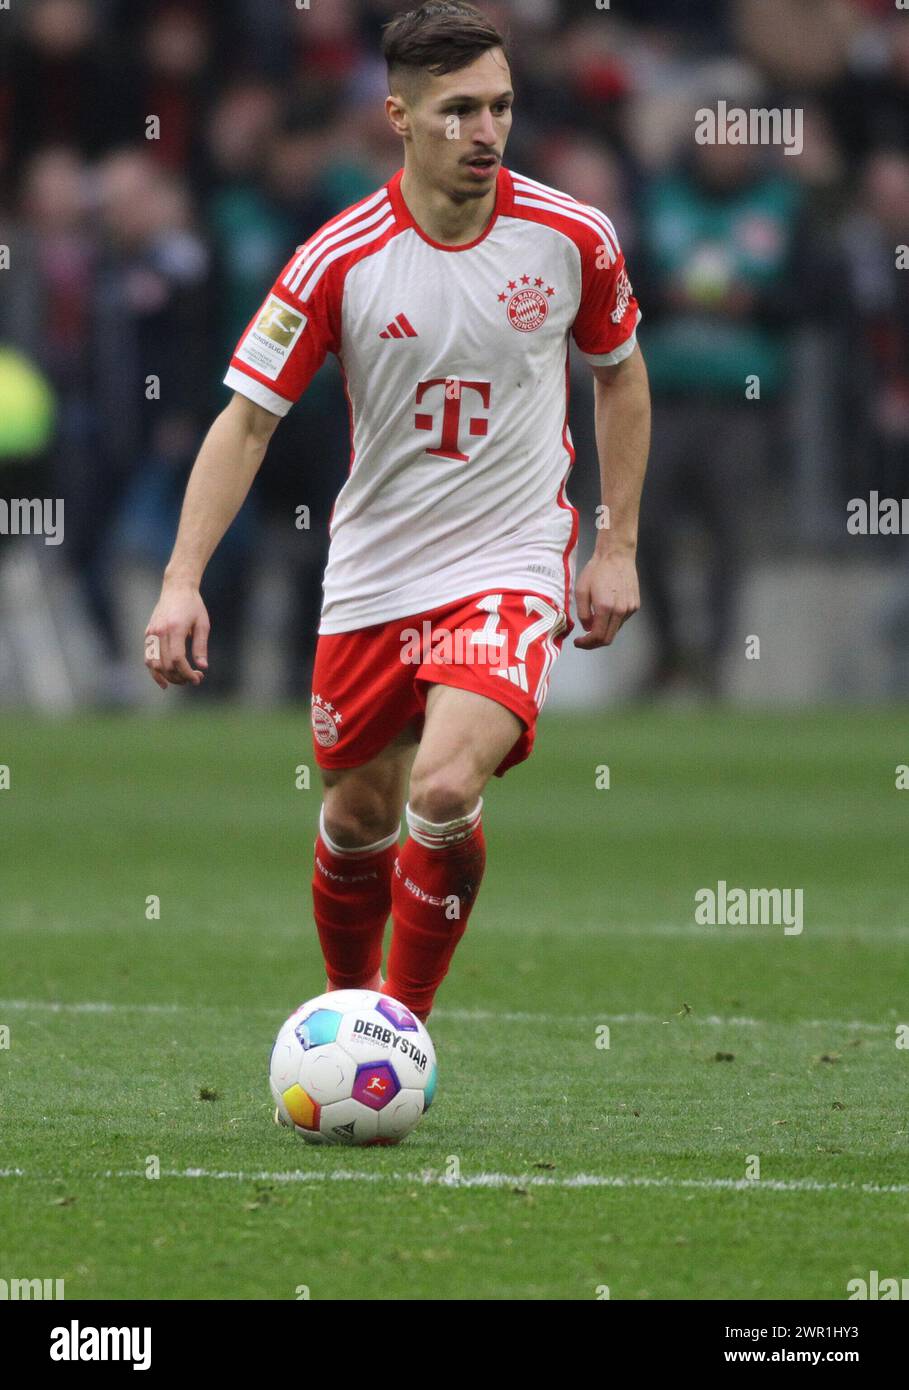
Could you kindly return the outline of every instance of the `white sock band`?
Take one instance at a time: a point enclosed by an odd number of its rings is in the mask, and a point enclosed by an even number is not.
[[[347,848],[339,846],[331,839],[326,830],[323,804],[320,810],[319,830],[322,839],[326,846],[333,854],[344,857],[362,857],[385,850],[397,842],[400,834],[400,823],[396,830],[381,840],[369,845],[353,848]]]
[[[467,839],[475,830],[481,819],[483,801],[481,797],[473,811],[464,816],[445,823],[434,823],[423,818],[413,811],[408,803],[405,814],[411,835],[416,842],[430,849],[442,849]]]

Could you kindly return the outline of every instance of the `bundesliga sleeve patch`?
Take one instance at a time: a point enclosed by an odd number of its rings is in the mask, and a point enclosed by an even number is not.
[[[266,302],[256,322],[249,330],[236,352],[236,358],[272,380],[276,380],[283,368],[308,321],[305,315],[293,309],[272,294]]]

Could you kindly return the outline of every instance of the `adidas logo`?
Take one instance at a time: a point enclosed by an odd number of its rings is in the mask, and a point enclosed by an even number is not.
[[[522,663],[508,667],[495,670],[494,674],[508,680],[525,692],[529,692],[526,670],[526,666]]]
[[[379,337],[383,339],[400,338],[407,337],[414,338],[419,336],[404,313],[400,313],[395,320],[388,324],[385,330],[379,333]]]

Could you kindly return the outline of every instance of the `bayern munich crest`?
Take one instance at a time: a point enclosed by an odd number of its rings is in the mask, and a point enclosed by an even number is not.
[[[522,275],[519,280],[510,280],[505,291],[498,295],[499,302],[505,304],[508,318],[513,327],[520,332],[532,332],[540,328],[547,318],[549,310],[549,300],[555,293],[555,288],[539,277],[533,279],[527,275]]]
[[[340,725],[343,717],[331,703],[322,699],[320,695],[313,693],[312,698],[312,726],[315,739],[318,744],[323,747],[332,747],[338,742]]]

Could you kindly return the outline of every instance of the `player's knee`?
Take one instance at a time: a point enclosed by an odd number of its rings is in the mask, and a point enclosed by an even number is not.
[[[342,848],[353,848],[374,844],[390,835],[398,828],[399,820],[395,810],[379,794],[362,789],[353,790],[341,787],[325,788],[323,807],[323,822],[325,830],[333,843]]]
[[[411,780],[409,798],[409,805],[416,814],[435,824],[442,824],[468,814],[475,808],[482,789],[482,782],[471,768],[450,765],[442,767],[422,769],[415,765]]]

